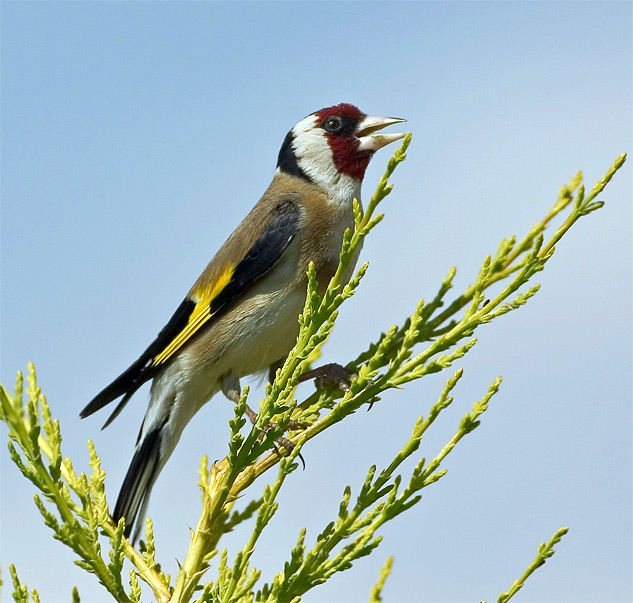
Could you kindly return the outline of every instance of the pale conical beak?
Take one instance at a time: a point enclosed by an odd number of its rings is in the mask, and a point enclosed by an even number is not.
[[[406,120],[398,118],[388,117],[384,117],[366,116],[358,125],[355,131],[355,134],[359,141],[358,150],[375,152],[381,148],[404,137],[405,133],[382,133],[374,134],[379,130],[392,124],[405,122]]]

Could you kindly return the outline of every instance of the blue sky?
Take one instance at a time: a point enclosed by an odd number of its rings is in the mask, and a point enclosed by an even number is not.
[[[362,258],[372,264],[359,292],[343,310],[324,359],[346,363],[392,323],[401,323],[421,298],[431,299],[451,265],[459,267],[455,291],[472,281],[482,260],[505,235],[525,233],[551,207],[560,186],[581,169],[590,185],[632,144],[632,5],[626,2],[242,2],[2,3],[2,382],[12,390],[15,372],[35,361],[41,386],[62,426],[64,449],[79,470],[87,468],[86,440],[92,437],[103,460],[111,502],[127,467],[148,395],[144,389],[106,431],[99,431],[106,415],[79,421],[78,411],[138,355],[166,321],[209,259],[267,186],[285,133],[307,113],[337,102],[353,102],[369,113],[405,117],[414,136],[408,159],[393,178],[396,188],[384,205],[385,220],[366,243]],[[538,281],[544,288],[526,307],[478,331],[479,344],[461,364],[466,371],[452,407],[421,446],[428,459],[449,439],[462,415],[499,374],[505,380],[480,428],[449,456],[446,475],[408,515],[385,527],[379,552],[305,597],[305,601],[363,601],[388,553],[396,557],[384,594],[386,601],[492,601],[522,573],[541,542],[563,524],[571,528],[553,559],[528,582],[516,601],[630,601],[632,584],[631,169],[628,163],[601,197],[607,206],[573,228]],[[345,483],[356,489],[370,464],[386,464],[439,394],[444,375],[394,393],[304,448],[307,470],[291,477],[279,513],[253,562],[269,577],[281,570],[302,525],[312,539],[335,515]],[[33,489],[22,478],[2,454],[2,566],[14,561],[23,580],[40,590],[44,601],[67,601],[75,584],[86,602],[107,600],[97,582],[72,564],[72,554],[50,538],[32,502]],[[161,558],[173,575],[184,555],[200,506],[196,482],[199,456],[224,457],[231,405],[217,397],[196,416],[158,482],[150,505]],[[365,179],[365,197],[370,194],[390,152],[376,155]],[[227,540],[231,552],[241,545],[244,534],[238,531]]]

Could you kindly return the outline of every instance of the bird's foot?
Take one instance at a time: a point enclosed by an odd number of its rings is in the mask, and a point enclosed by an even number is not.
[[[299,382],[305,382],[314,379],[316,388],[335,386],[344,391],[348,391],[352,381],[356,374],[341,365],[337,363],[330,363],[303,373],[299,378]]]
[[[275,439],[274,444],[275,451],[280,454],[280,448],[284,448],[289,454],[295,448],[295,444],[287,438],[280,436]],[[289,421],[285,427],[288,430],[301,430],[306,428],[306,425],[295,421]],[[245,413],[253,425],[255,425],[259,415],[247,405]],[[263,427],[260,439],[264,437],[267,432],[277,428],[278,424],[271,422]],[[305,460],[300,453],[298,456],[305,471]]]
[[[238,379],[232,375],[227,375],[221,379],[221,390],[227,398],[235,403],[239,402],[241,394],[241,388]],[[275,439],[274,447],[278,454],[280,454],[280,448],[283,448],[290,453],[294,448],[295,444],[285,437],[281,436]],[[246,404],[245,414],[254,426],[257,422],[258,414]],[[298,430],[305,429],[306,425],[290,420],[286,426],[286,430]],[[271,422],[263,427],[260,439],[263,439],[266,433],[276,428],[277,424]],[[305,462],[300,453],[299,456],[305,470]]]

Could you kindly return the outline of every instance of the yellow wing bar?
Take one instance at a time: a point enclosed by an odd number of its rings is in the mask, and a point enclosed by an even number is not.
[[[203,289],[195,293],[197,299],[193,299],[196,303],[187,323],[184,327],[165,348],[164,350],[153,359],[152,364],[154,366],[160,365],[166,361],[186,343],[212,316],[210,306],[212,301],[224,288],[230,281],[234,271],[234,265],[228,265],[215,282],[211,288]]]

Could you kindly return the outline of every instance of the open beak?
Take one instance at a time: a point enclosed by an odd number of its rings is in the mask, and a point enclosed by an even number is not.
[[[354,133],[359,141],[359,146],[356,148],[360,151],[369,151],[374,152],[383,147],[404,137],[405,133],[374,133],[392,124],[405,122],[406,120],[398,118],[388,117],[384,117],[366,116],[358,125]]]

